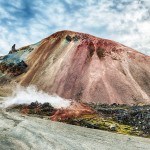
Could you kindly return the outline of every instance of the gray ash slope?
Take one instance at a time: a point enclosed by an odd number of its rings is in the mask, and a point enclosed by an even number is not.
[[[57,122],[53,122],[48,120],[41,119],[33,117],[23,116],[17,113],[10,113],[3,111],[5,110],[0,110],[0,146],[1,150],[11,149],[12,150],[29,150],[34,149],[39,150],[43,149],[52,150],[81,150],[86,150],[90,149],[97,150],[101,149],[104,150],[121,150],[149,150],[150,144],[150,139],[121,135],[93,129],[89,129],[71,125],[69,125]]]

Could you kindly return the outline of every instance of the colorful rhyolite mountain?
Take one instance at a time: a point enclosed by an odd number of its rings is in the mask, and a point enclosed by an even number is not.
[[[136,51],[119,43],[113,41],[92,36],[87,34],[68,31],[62,31],[55,33],[39,42],[35,44],[18,49],[16,52],[11,52],[7,55],[0,58],[0,80],[1,84],[14,82],[17,82],[24,86],[35,85],[40,89],[51,94],[55,93],[62,97],[84,102],[109,103],[123,103],[127,104],[140,103],[150,103],[150,57]]]

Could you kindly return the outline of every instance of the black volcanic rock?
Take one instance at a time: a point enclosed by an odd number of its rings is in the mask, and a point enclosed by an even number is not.
[[[117,105],[111,104],[113,105],[102,104],[94,105],[96,104],[91,104],[89,105],[100,114],[102,113],[103,114],[107,117],[111,117],[112,118],[116,121],[122,124],[130,125],[134,127],[136,129],[134,130],[139,130],[143,131],[144,134],[149,135],[150,135],[150,105],[145,105],[141,106],[135,105],[131,106],[125,105]]]
[[[13,53],[17,51],[15,47],[16,45],[15,43],[12,47],[10,52],[9,53],[9,54]]]

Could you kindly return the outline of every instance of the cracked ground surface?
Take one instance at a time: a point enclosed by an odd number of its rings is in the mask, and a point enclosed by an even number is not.
[[[24,116],[21,114],[14,112],[7,112],[0,108],[0,150],[23,150],[34,149],[39,150],[43,149],[50,150],[81,150],[91,150],[89,149],[96,150],[121,150],[148,150],[150,146],[150,139],[143,138],[124,135],[117,134],[98,130],[85,128],[66,124],[57,122],[53,122],[49,120],[34,117]]]

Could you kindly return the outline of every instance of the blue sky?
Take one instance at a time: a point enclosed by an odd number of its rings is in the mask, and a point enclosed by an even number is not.
[[[7,54],[13,44],[16,44],[17,48],[33,43],[35,43],[44,38],[57,31],[66,29],[76,31],[88,33],[96,36],[114,40],[133,48],[145,54],[150,55],[150,0],[0,0],[0,54]]]

